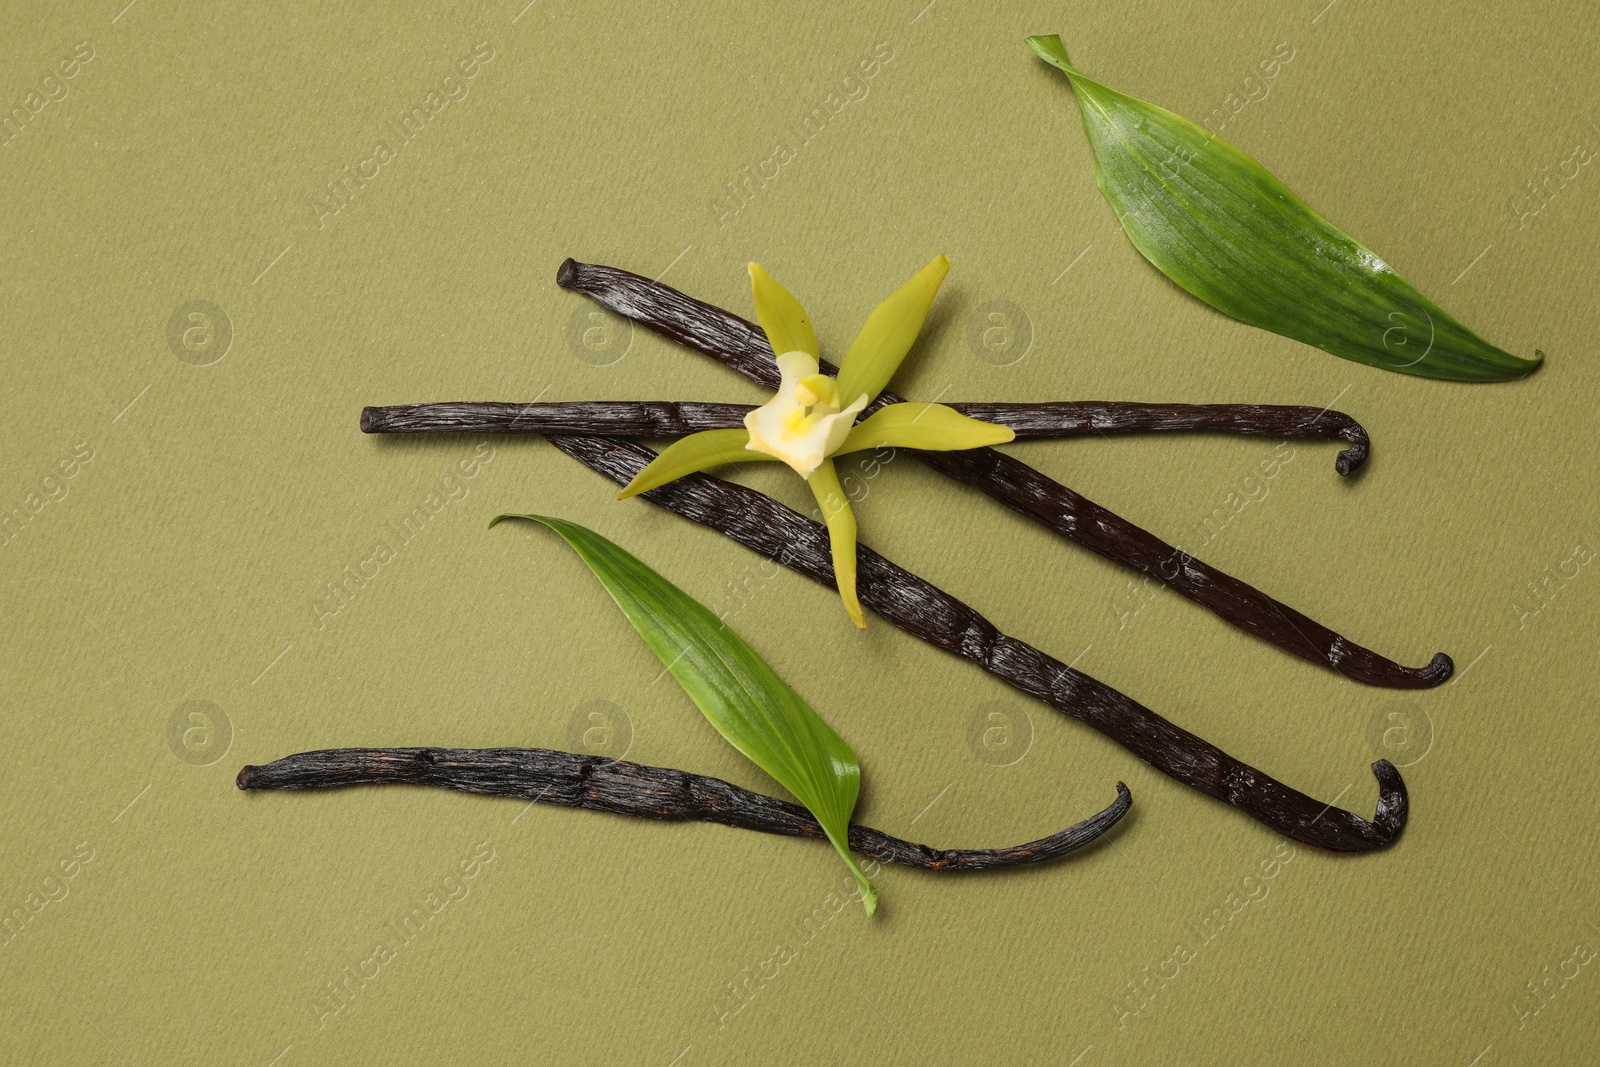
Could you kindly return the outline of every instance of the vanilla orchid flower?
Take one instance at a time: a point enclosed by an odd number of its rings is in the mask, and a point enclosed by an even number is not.
[[[744,428],[706,431],[684,437],[665,449],[618,494],[621,499],[653,489],[685,475],[727,463],[781,460],[808,482],[829,532],[837,587],[848,615],[858,627],[866,628],[856,591],[856,523],[832,457],[878,447],[901,447],[931,451],[959,450],[1005,443],[1015,438],[1010,428],[968,417],[945,405],[909,402],[888,404],[857,424],[856,418],[886,386],[914,343],[950,264],[941,254],[872,312],[840,365],[837,379],[820,372],[819,344],[807,315],[796,298],[755,263],[748,264],[757,318],[775,355],[781,383],[772,399],[746,416]]]

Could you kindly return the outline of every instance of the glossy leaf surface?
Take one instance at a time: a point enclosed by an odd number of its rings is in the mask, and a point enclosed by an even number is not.
[[[1486,342],[1398,276],[1381,258],[1319,215],[1252,158],[1185,118],[1110,89],[1073,67],[1057,35],[1029,37],[1026,42],[1042,58],[1068,74],[1096,160],[1097,182],[1136,248],[1174,282],[1213,307],[1243,321],[1358,362],[1413,375],[1468,381],[1499,381],[1521,377],[1539,365]]]
[[[876,907],[875,889],[848,852],[848,829],[859,791],[860,769],[851,747],[752,649],[708,609],[617,544],[584,527],[555,518],[530,514],[498,516],[542,523],[560,535],[595,573],[629,621],[719,733],[797,798],[814,815],[857,880],[869,915]]]

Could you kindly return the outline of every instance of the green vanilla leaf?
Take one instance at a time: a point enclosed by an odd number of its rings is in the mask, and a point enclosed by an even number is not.
[[[1058,35],[1028,37],[1027,43],[1039,56],[1068,75],[1096,158],[1097,182],[1138,251],[1183,289],[1230,316],[1355,361],[1407,374],[1464,381],[1502,381],[1520,377],[1535,369],[1543,358],[1521,359],[1483,340],[1398,276],[1386,262],[1315,212],[1256,161],[1203,128],[1169,111],[1121,94],[1085,76],[1071,64]]]
[[[876,909],[876,891],[848,851],[848,828],[859,792],[860,768],[851,748],[767,663],[712,612],[620,546],[582,526],[551,517],[527,514],[497,516],[491,526],[505,519],[522,519],[544,524],[565,539],[601,581],[630,622],[720,734],[790,792],[813,814],[857,881],[868,915]]]

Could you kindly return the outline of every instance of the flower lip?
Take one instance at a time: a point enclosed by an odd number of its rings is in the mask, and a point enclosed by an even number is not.
[[[842,445],[860,411],[865,408],[868,398],[864,393],[848,406],[841,409],[837,386],[832,378],[819,374],[817,359],[802,351],[791,351],[778,356],[776,360],[781,376],[780,388],[768,403],[750,412],[744,420],[750,438],[748,448],[774,457],[784,462],[807,479],[826,458]]]

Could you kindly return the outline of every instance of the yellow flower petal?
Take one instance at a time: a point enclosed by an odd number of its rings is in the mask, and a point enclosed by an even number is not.
[[[872,400],[884,389],[905,357],[919,333],[932,302],[949,269],[948,257],[939,255],[874,310],[859,333],[841,365],[838,381],[841,396],[854,397],[863,392]]]
[[[752,285],[752,296],[758,320],[776,356],[793,351],[801,351],[816,359],[819,355],[819,346],[814,330],[801,304],[787,289],[770,277],[758,263],[750,262],[748,268]]]
[[[618,499],[624,499],[658,487],[688,474],[725,464],[771,460],[775,458],[746,448],[749,438],[748,430],[739,428],[704,431],[682,438],[665,449],[641,471],[618,495]]]
[[[865,629],[866,625],[856,592],[857,553],[856,521],[831,459],[825,459],[807,479],[822,512],[829,534],[837,587],[847,613],[858,628]]]
[[[908,448],[931,451],[960,450],[1006,443],[1014,439],[1015,433],[1008,427],[972,418],[942,404],[908,403],[889,404],[853,427],[841,446],[833,453],[837,455],[883,446]]]

